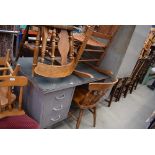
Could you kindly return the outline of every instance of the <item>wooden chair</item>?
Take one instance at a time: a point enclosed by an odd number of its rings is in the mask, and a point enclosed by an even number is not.
[[[28,80],[26,77],[22,76],[11,76],[5,75],[7,76],[0,76],[0,87],[4,88],[5,86],[8,90],[8,92],[4,91],[3,94],[5,96],[0,96],[0,129],[35,129],[39,128],[39,124],[34,120],[27,116],[22,108],[22,101],[23,91],[23,87],[27,85],[28,81]],[[19,89],[19,93],[18,97],[14,93],[14,91],[13,91],[16,87],[20,87]],[[11,95],[14,94],[14,96]],[[18,98],[18,102],[17,99],[17,97]]]
[[[39,128],[39,124],[34,120],[27,116],[22,108],[22,103],[23,87],[27,85],[28,78],[21,76],[17,76],[17,74],[20,69],[20,65],[16,65],[15,69],[13,71],[13,69],[9,62],[10,58],[9,55],[9,51],[8,49],[6,56],[7,57],[1,57],[0,60],[0,71],[2,72],[0,76],[0,129],[13,129],[32,128]],[[17,86],[20,87],[19,92],[19,96],[17,97],[14,90]],[[17,101],[18,99],[18,103]]]
[[[93,118],[94,122],[93,125],[95,128],[96,122],[96,106],[101,97],[103,97],[110,88],[116,83],[117,83],[117,80],[114,80],[114,81],[106,83],[105,83],[102,81],[91,83],[89,83],[88,88],[89,89],[80,88],[76,88],[73,99],[73,103],[77,105],[78,106],[80,110],[78,118],[76,118],[70,111],[69,116],[71,116],[77,120],[76,128],[79,128],[80,124],[83,114],[84,110],[88,110],[93,114]]]
[[[10,56],[10,49],[8,49],[6,53],[6,56],[4,57],[0,57],[0,70],[1,74],[0,72],[1,75],[7,75],[5,74],[12,75],[13,76],[17,74],[20,69],[20,65],[18,63],[16,66],[14,70],[13,69],[10,63],[10,59],[11,61]]]
[[[125,99],[128,93],[128,91],[130,91],[130,95],[131,94],[136,83],[139,78],[139,76],[140,76],[144,66],[145,62],[144,58],[140,58],[140,60],[139,58],[136,64],[130,77],[126,77],[127,79],[124,89],[122,92],[124,96]]]
[[[113,101],[118,102],[120,100],[122,92],[124,88],[125,84],[127,80],[127,78],[119,78],[117,83],[113,86],[109,96],[109,99],[105,99],[106,102],[108,102],[108,107],[110,107],[112,102]]]
[[[85,48],[87,42],[91,35],[92,35],[94,27],[92,26],[86,26],[86,31],[84,35],[84,39],[80,47],[75,48],[74,44],[73,31],[75,27],[73,26],[50,25],[49,25],[47,26],[38,26],[38,31],[35,44],[32,71],[32,75],[36,74],[44,77],[57,78],[65,77],[70,75],[74,72],[77,75],[84,77],[90,77],[92,76],[86,73],[80,72],[75,69],[81,56],[82,55]],[[25,40],[24,38],[23,38],[21,45],[22,47]],[[27,35],[25,33],[24,37]],[[28,33],[27,28],[26,31]],[[19,58],[19,54],[17,58]],[[39,57],[40,54],[40,59]]]
[[[151,59],[147,58],[143,59],[143,64],[141,68],[134,81],[131,87],[130,92],[131,94],[134,89],[135,91],[138,85],[138,83],[142,83],[143,79],[144,79],[145,75],[147,72],[147,71],[149,68],[151,64]]]
[[[84,53],[82,57],[79,61],[82,62],[87,62],[94,63],[94,64],[99,66],[101,61],[102,61],[106,52],[107,47],[109,46],[114,36],[119,28],[119,26],[117,25],[98,25],[100,26],[95,26],[95,28],[92,35],[89,40],[88,39],[86,50],[85,48]],[[82,42],[84,39],[84,35],[80,33],[75,33],[74,35],[74,39],[77,41]]]
[[[4,57],[0,57],[0,69],[1,73],[0,78],[7,76],[11,77],[12,76],[16,76],[19,70],[20,70],[20,66],[18,63],[13,71],[13,69],[10,63],[10,50],[8,49],[6,53],[6,56]],[[1,107],[4,107],[2,108],[6,107],[7,100],[6,96],[7,97],[9,91],[10,91],[9,87],[0,87],[0,95],[1,103]],[[11,104],[15,101],[16,97],[11,91],[10,93],[11,97],[10,100],[11,100],[10,104]]]
[[[23,91],[23,87],[26,86],[28,81],[26,77],[20,76],[0,76],[0,87],[5,88],[3,92],[1,97],[0,95],[0,119],[5,117],[12,116],[24,115],[25,113],[22,109],[22,99]],[[14,86],[19,86],[20,88],[19,98],[17,108],[15,104],[14,106],[13,104],[15,101],[16,97],[13,93],[13,87],[16,87]]]
[[[146,57],[150,54],[151,50],[151,46],[155,43],[155,32],[154,31],[150,31],[150,32],[145,42],[144,43],[144,48],[143,46],[142,50],[140,54],[140,58],[142,58]]]
[[[0,118],[1,118],[9,116],[16,114],[19,115],[23,115],[24,113],[24,111],[20,110],[21,111],[16,111],[16,109],[12,109],[13,104],[14,104],[16,99],[16,95],[13,92],[13,84],[17,85],[23,83],[23,85],[24,87],[27,83],[27,77],[26,79],[23,77],[17,77],[17,75],[20,69],[20,65],[18,63],[16,66],[14,70],[10,64],[10,50],[8,49],[5,57],[0,57],[0,71],[2,71],[2,75],[0,75]],[[21,94],[19,100],[19,107],[21,108],[22,87],[20,91]],[[4,113],[3,111],[4,109]]]

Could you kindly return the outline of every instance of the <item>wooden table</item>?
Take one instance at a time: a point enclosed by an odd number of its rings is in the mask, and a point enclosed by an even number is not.
[[[109,77],[105,75],[97,72],[88,66],[84,64],[80,63],[77,67],[78,70],[83,71],[90,73],[95,77],[93,78],[80,78],[73,74],[67,77],[63,78],[59,78],[55,79],[36,76],[37,77],[32,77],[31,68],[33,59],[31,58],[20,58],[18,62],[21,66],[21,70],[22,70],[21,74],[27,76],[29,80],[29,85],[25,88],[24,93],[24,108],[27,113],[33,118],[40,123],[41,128],[46,128],[55,124],[65,119],[66,119],[71,103],[75,87],[81,85],[91,82],[96,81],[103,79],[107,79]]]

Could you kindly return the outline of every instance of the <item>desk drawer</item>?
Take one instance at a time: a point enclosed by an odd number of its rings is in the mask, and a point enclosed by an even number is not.
[[[42,123],[44,127],[48,127],[61,121],[67,118],[68,113],[70,106],[66,107],[65,109],[58,111],[54,111],[49,114],[44,115],[44,118],[42,119]]]
[[[50,126],[66,118],[71,104],[72,98],[74,92],[74,88],[69,88],[64,90],[63,90],[46,94],[44,98],[43,109],[42,117],[42,121],[41,121],[44,127]]]
[[[44,103],[43,108],[43,115],[47,115],[52,113],[50,112],[56,112],[61,111],[69,106],[70,106],[72,99],[73,91],[75,90],[72,88],[68,88],[70,89],[62,90],[60,91],[47,94],[46,94]]]

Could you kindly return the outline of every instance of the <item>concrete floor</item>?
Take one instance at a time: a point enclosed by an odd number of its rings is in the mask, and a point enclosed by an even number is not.
[[[155,109],[155,91],[152,91],[149,89],[144,85],[138,85],[137,90],[133,90],[135,91],[131,94],[128,94],[126,98],[120,98],[122,99],[118,102],[113,102],[110,108],[106,106],[107,103],[101,100],[98,105],[97,108],[97,123],[95,129],[145,129],[148,127],[148,123],[145,122],[148,117],[150,116]],[[94,129],[93,124],[93,119],[92,115],[89,111],[85,111],[84,115],[81,122],[80,128],[83,129]],[[72,119],[71,118],[65,120],[60,124],[55,128],[57,129],[74,129],[75,127],[76,122]]]

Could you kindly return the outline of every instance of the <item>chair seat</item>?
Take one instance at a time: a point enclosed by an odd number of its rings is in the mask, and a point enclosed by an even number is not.
[[[81,102],[85,97],[85,96],[88,91],[89,90],[87,90],[83,88],[80,88],[76,89],[74,94],[73,101],[76,103],[80,104],[80,100]]]
[[[34,120],[30,118],[30,117],[26,115],[21,115],[23,116],[14,116],[8,117],[1,119],[0,120],[0,129],[39,129],[39,124]]]
[[[94,46],[101,47],[105,48],[107,46],[105,44],[96,40],[92,38],[90,38],[87,43],[89,45]],[[79,40],[77,41],[83,42],[85,37],[84,36],[83,34],[75,34],[73,35],[75,40]]]
[[[90,104],[92,105],[88,104],[88,105],[82,103],[81,101],[85,98],[87,93],[88,93],[88,90],[83,88],[79,88],[77,89],[76,89],[74,94],[73,101],[74,103],[80,107],[80,109],[90,109],[95,107],[96,106],[96,102],[95,104]]]

